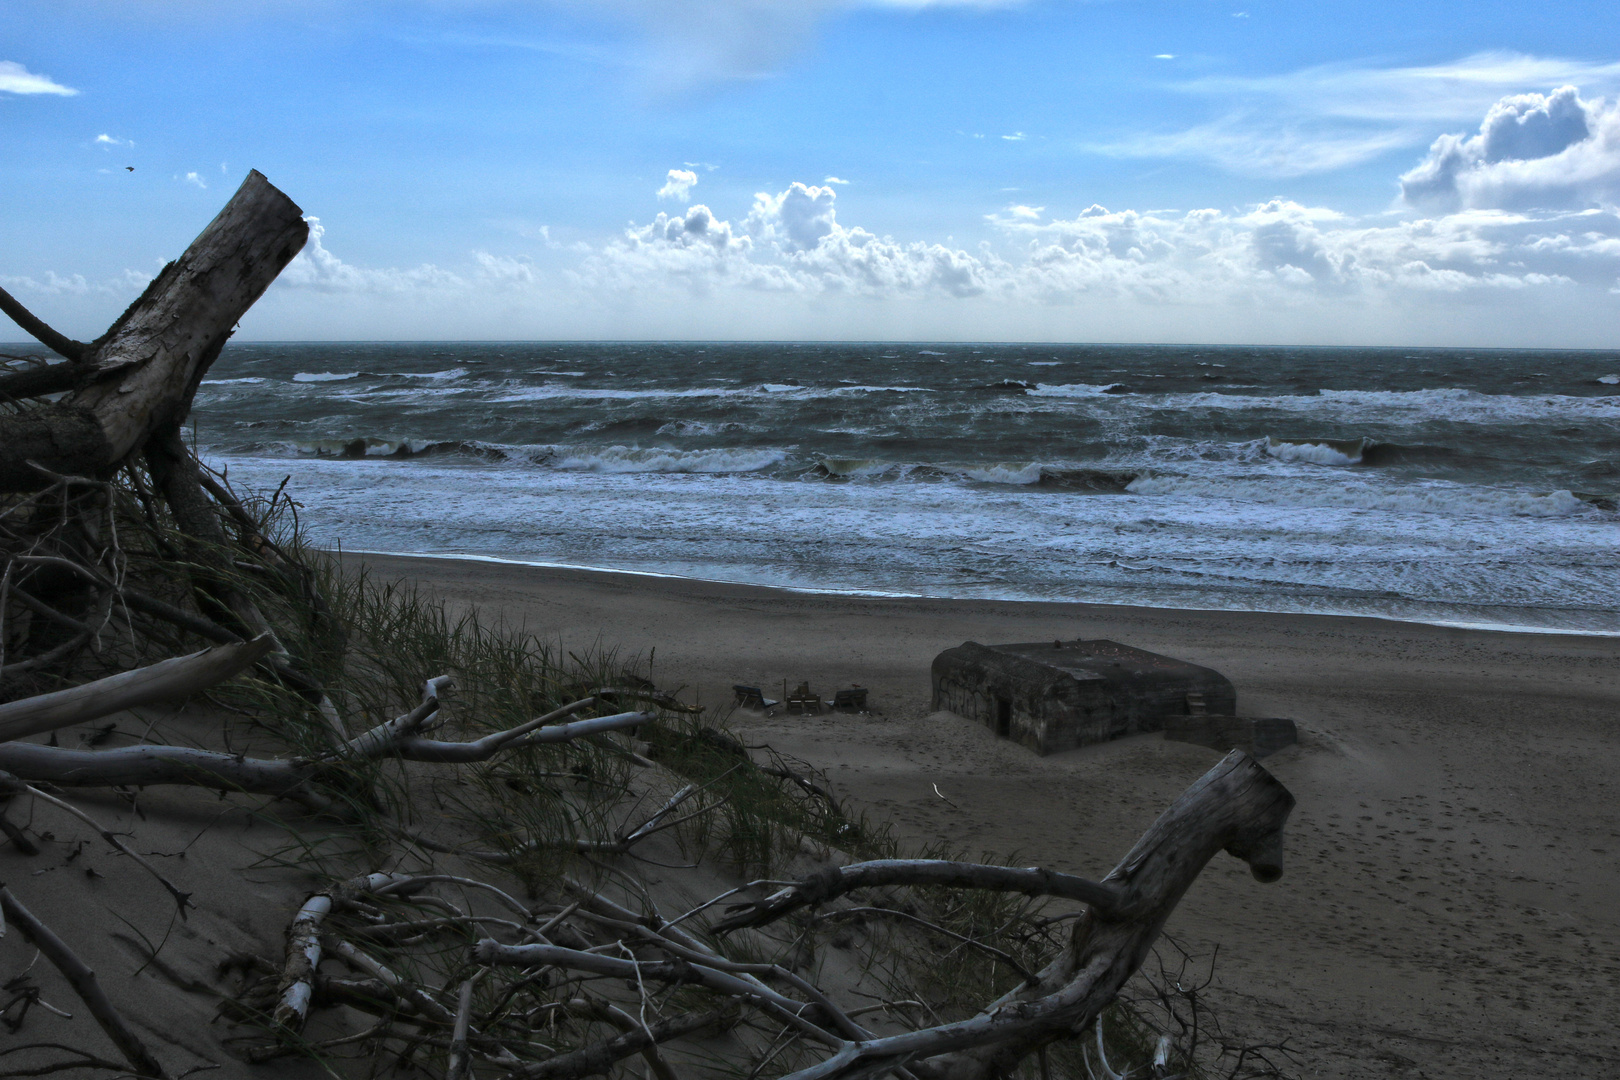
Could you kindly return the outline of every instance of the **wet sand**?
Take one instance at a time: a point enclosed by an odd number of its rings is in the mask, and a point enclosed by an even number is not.
[[[929,703],[929,665],[936,652],[970,639],[987,643],[1101,636],[1216,668],[1236,684],[1240,714],[1295,718],[1302,743],[1264,761],[1300,800],[1288,830],[1288,871],[1276,885],[1256,884],[1238,861],[1219,855],[1185,898],[1168,928],[1191,948],[1221,947],[1213,998],[1230,1032],[1254,1039],[1287,1039],[1302,1056],[1301,1075],[1329,1077],[1616,1077],[1620,1066],[1620,784],[1620,639],[1465,630],[1355,618],[1005,602],[850,598],[672,579],[455,560],[364,556],[373,574],[411,578],[456,606],[475,605],[576,651],[614,645],[622,657],[652,657],[656,681],[704,703],[729,707],[733,682],[773,689],[806,680],[825,697],[854,682],[869,688],[874,717],[732,717],[732,725],[826,771],[839,794],[906,837],[1091,875],[1102,875],[1163,808],[1218,757],[1214,752],[1144,736],[1041,758]]]

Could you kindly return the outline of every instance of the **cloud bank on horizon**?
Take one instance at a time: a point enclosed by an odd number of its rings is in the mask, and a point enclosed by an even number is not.
[[[213,208],[228,185],[207,162],[280,153],[295,181],[284,186],[313,211],[311,241],[248,319],[245,336],[368,338],[486,337],[967,338],[1620,346],[1620,61],[1535,56],[1482,46],[1455,59],[1404,65],[1338,59],[1279,71],[1220,60],[1164,30],[1138,50],[1133,92],[1116,98],[1130,123],[975,75],[970,57],[1002,48],[1040,68],[1037,39],[999,46],[990,35],[1041,34],[1040,19],[1110,21],[1128,38],[1130,12],[1053,4],[895,0],[670,5],[628,0],[590,7],[558,1],[569,32],[585,36],[605,20],[624,35],[617,53],[488,36],[460,24],[416,49],[461,59],[470,48],[530,75],[538,52],[584,87],[573,126],[540,113],[566,98],[497,103],[487,82],[422,122],[420,139],[393,100],[370,115],[395,125],[387,172],[359,184],[266,138],[184,140],[140,110],[111,109],[104,88],[55,55],[0,61],[0,106],[52,101],[70,121],[39,121],[39,137],[73,142],[86,174],[144,183],[149,206]],[[104,324],[150,275],[107,251],[64,262],[60,243],[29,265],[0,266],[0,282],[59,318]],[[866,54],[892,56],[897,39],[959,65],[940,77],[976,85],[948,103],[916,66],[874,73]],[[527,115],[554,124],[505,167],[476,140]],[[361,121],[326,113],[331,139],[369,140]],[[469,212],[446,195],[461,185],[500,207]],[[15,252],[31,247],[22,218],[0,227]],[[1225,20],[1239,34],[1264,21],[1258,11]],[[529,184],[514,170],[527,163],[545,179]],[[1057,86],[1056,67],[1029,86]]]

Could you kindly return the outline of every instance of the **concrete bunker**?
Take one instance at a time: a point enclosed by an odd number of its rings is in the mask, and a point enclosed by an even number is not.
[[[938,654],[932,665],[933,708],[948,710],[985,725],[999,736],[1016,741],[1043,755],[1140,733],[1162,731],[1166,717],[1205,714],[1235,716],[1236,694],[1229,680],[1210,669],[1107,640],[1076,640],[986,646],[972,641]]]

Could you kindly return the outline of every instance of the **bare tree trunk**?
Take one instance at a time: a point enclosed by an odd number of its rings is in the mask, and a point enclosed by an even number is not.
[[[229,202],[179,259],[168,265],[107,333],[74,360],[88,384],[59,402],[0,419],[0,491],[26,491],[43,486],[47,479],[28,463],[32,462],[62,474],[103,475],[139,448],[164,424],[177,425],[184,417],[196,387],[243,315],[305,244],[308,232],[301,209],[254,170]],[[76,346],[23,311],[25,327],[54,348]]]

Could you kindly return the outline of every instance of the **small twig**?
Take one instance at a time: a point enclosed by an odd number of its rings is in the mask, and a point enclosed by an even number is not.
[[[0,772],[0,790],[4,790],[7,786],[14,785],[37,798],[41,799],[76,817],[94,829],[105,841],[132,859],[156,879],[170,894],[176,902],[182,919],[186,918],[186,909],[190,902],[191,893],[181,891],[164,877],[149,861],[122,842],[117,836],[73,805],[30,785],[22,783],[9,773]]]
[[[0,910],[62,973],[102,1028],[135,1070],[137,1075],[162,1079],[166,1076],[161,1066],[139,1038],[134,1034],[106,996],[91,969],[59,938],[20,903],[4,885],[0,885]]]

